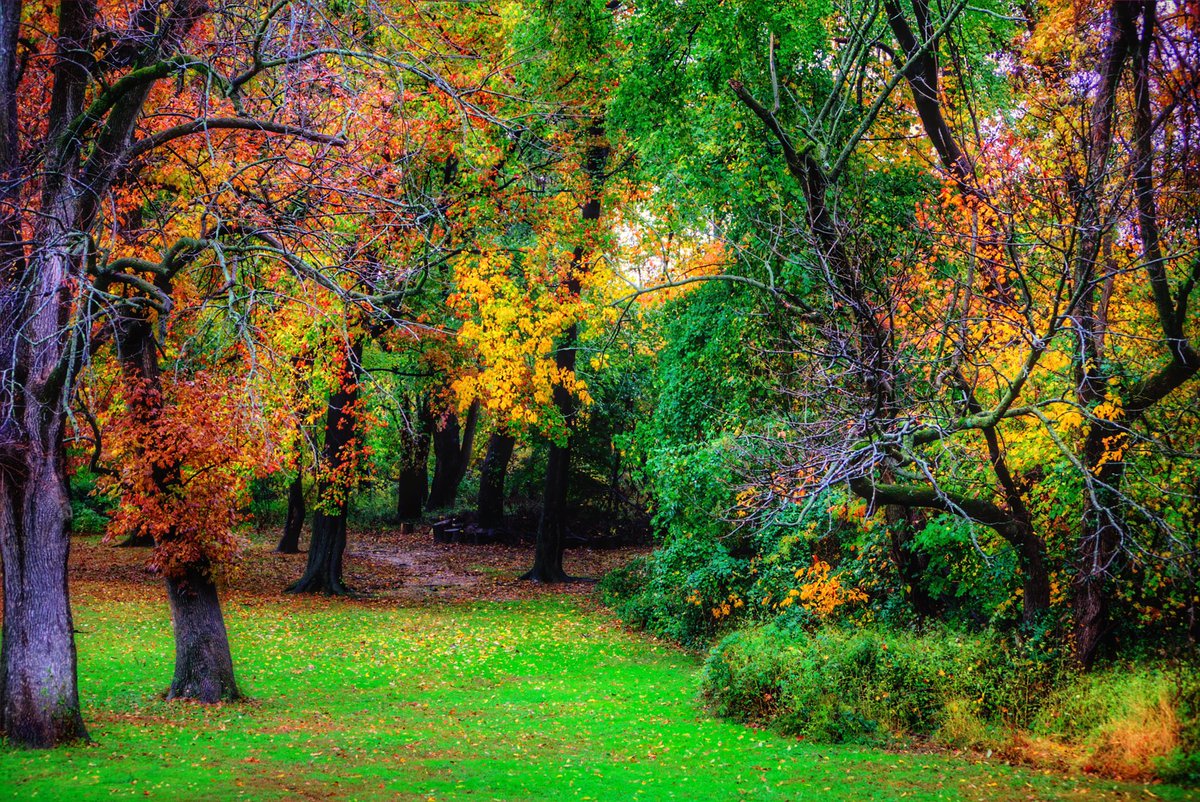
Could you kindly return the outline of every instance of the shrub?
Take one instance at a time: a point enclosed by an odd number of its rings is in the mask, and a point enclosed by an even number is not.
[[[72,531],[77,534],[102,534],[108,525],[113,506],[112,499],[97,490],[97,475],[86,466],[79,466],[70,477],[72,520]]]
[[[681,535],[673,539],[653,554],[609,575],[600,586],[606,600],[629,623],[693,648],[705,647],[714,635],[739,618],[745,610],[745,594],[748,584],[747,561],[733,557],[719,542]]]
[[[968,636],[940,629],[920,635],[877,628],[854,629],[830,625],[811,633],[777,622],[740,631],[725,638],[711,651],[702,676],[702,692],[717,712],[771,724],[782,731],[834,742],[859,740],[885,734],[934,737],[945,731],[945,738],[961,745],[977,745],[1002,724],[1032,718],[1029,700],[1036,695],[1022,692],[1020,686],[1046,687],[1050,676],[1024,665],[1020,655],[994,636]]]
[[[1176,782],[1196,782],[1200,779],[1197,737],[1200,726],[1194,711],[1200,699],[1200,682],[1193,667],[1166,669],[1116,664],[1084,675],[1067,675],[1056,690],[1050,694],[1032,727],[1033,738],[1045,738],[1075,746],[1075,761],[1083,767],[1106,775],[1133,779],[1157,776]]]

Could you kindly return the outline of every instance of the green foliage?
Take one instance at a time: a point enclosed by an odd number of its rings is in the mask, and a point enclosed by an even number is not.
[[[1021,585],[1016,552],[991,529],[973,524],[959,517],[939,513],[933,517],[922,529],[914,534],[914,544],[929,560],[925,575],[926,587],[933,596],[943,600],[947,608],[946,620],[958,625],[968,625],[979,618],[981,611],[990,611],[993,623],[1016,624],[1020,618],[1021,606],[1013,601],[1013,591]]]
[[[1191,787],[1200,787],[1200,751],[1188,752],[1181,748],[1174,750],[1170,755],[1157,759],[1156,766],[1158,775],[1165,781]]]
[[[813,632],[778,622],[740,630],[720,642],[707,658],[702,681],[703,695],[723,714],[771,723],[782,731],[836,743],[896,735],[933,737],[949,724],[959,733],[963,719],[970,717],[996,729],[1031,719],[1040,690],[1047,687],[1053,675],[1031,664],[994,636],[970,636],[946,630],[931,630],[922,634],[871,627],[853,629],[829,625]]]
[[[112,500],[106,496],[97,494],[97,475],[86,466],[79,466],[70,478],[70,487],[72,519],[72,531],[77,534],[102,534],[109,523],[109,516],[114,507]]]
[[[734,616],[735,610],[744,607],[745,590],[750,583],[747,560],[732,557],[721,543],[704,538],[683,535],[674,537],[650,557],[640,558],[606,577],[600,585],[605,598],[625,620],[656,634],[693,648],[704,647]]]

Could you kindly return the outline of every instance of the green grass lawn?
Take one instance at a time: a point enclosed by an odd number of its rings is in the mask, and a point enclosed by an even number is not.
[[[142,594],[84,595],[76,601],[82,695],[94,744],[43,752],[0,751],[0,798],[71,800],[138,798],[185,800],[259,799],[658,800],[972,799],[976,800],[1198,798],[1179,788],[1133,786],[1080,777],[1068,778],[960,757],[807,744],[710,717],[696,701],[696,658],[624,631],[607,613],[574,596],[549,594],[527,600],[420,605],[279,597],[237,597],[226,606],[240,682],[254,702],[213,708],[164,703],[154,695],[169,683],[172,655],[165,601],[145,585]]]

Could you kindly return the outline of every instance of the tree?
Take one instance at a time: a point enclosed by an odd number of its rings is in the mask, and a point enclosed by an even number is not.
[[[325,420],[324,444],[318,478],[317,505],[314,515],[307,564],[303,576],[287,588],[289,592],[306,593],[344,594],[348,591],[342,579],[343,556],[346,545],[346,521],[349,496],[357,479],[363,454],[359,418],[362,414],[359,392],[363,346],[362,340],[353,338],[339,352],[338,368],[334,384],[329,396]]]
[[[568,492],[571,457],[571,438],[577,415],[574,398],[566,387],[561,384],[554,387],[554,403],[566,426],[566,438],[550,444],[533,566],[522,578],[535,581],[553,583],[569,580],[562,564],[567,532]],[[610,151],[601,119],[591,125],[583,166],[587,183],[580,215],[584,228],[600,219],[601,205],[600,194]],[[575,372],[579,331],[577,323],[572,323],[563,334],[556,352],[555,361],[560,374],[573,376]],[[582,288],[582,276],[589,253],[588,247],[581,243],[573,249],[563,285],[567,297],[578,297]]]
[[[1025,620],[1066,612],[1060,588],[1074,585],[1072,639],[1079,662],[1090,663],[1110,626],[1105,610],[1137,583],[1133,565],[1178,589],[1196,547],[1160,498],[1189,505],[1194,429],[1165,431],[1190,405],[1176,393],[1194,375],[1186,331],[1192,282],[1189,171],[1196,84],[1188,14],[1157,18],[1154,6],[1132,3],[1084,9],[1056,2],[1027,7],[1023,21],[979,8],[912,2],[840,2],[816,16],[789,2],[732,10],[645,3],[625,31],[633,42],[631,91],[614,104],[645,165],[673,170],[671,187],[708,199],[718,237],[744,256],[738,269],[766,272],[740,279],[771,290],[788,313],[778,349],[793,359],[779,375],[780,397],[772,421],[745,438],[745,451],[757,460],[761,523],[819,504],[848,488],[882,516],[915,608],[940,601],[917,597],[934,583],[921,563],[939,523],[950,516],[964,523],[963,548],[994,555],[997,539],[1015,555]],[[669,129],[649,131],[629,122],[627,110],[649,95]],[[728,168],[716,179],[689,168],[686,152],[704,152]],[[740,107],[733,113],[712,99],[726,80]],[[676,140],[685,154],[673,162],[648,146]],[[1177,465],[1179,479],[1149,478],[1159,463]],[[1162,208],[1168,207],[1173,244],[1162,248]]]
[[[279,16],[287,4],[241,6],[178,0],[132,9],[128,16],[86,0],[59,3],[54,19],[19,2],[6,4],[0,22],[0,59],[5,67],[0,155],[0,245],[4,275],[0,340],[8,357],[0,367],[0,548],[6,569],[1,727],[14,743],[45,747],[84,736],[75,680],[75,658],[66,582],[69,512],[62,448],[67,406],[81,368],[90,357],[92,328],[115,308],[166,316],[173,301],[159,286],[204,253],[213,254],[231,309],[254,306],[236,292],[243,268],[272,262],[332,293],[394,309],[389,293],[405,279],[392,273],[372,283],[371,299],[339,282],[341,272],[305,255],[328,256],[328,231],[317,237],[310,225],[319,206],[346,219],[371,219],[385,228],[398,212],[377,202],[380,187],[333,191],[341,160],[345,114],[361,98],[380,105],[388,80],[366,81],[371,94],[353,80],[331,84],[328,66],[375,64],[381,77],[404,72],[446,97],[451,108],[490,117],[421,63],[377,55],[360,45],[390,29],[371,9],[344,6],[337,12],[345,23],[331,22],[324,9],[302,7],[286,21]],[[145,230],[129,223],[156,206],[133,193],[120,193],[147,163],[181,176],[174,195],[188,213],[150,215],[158,225]],[[311,146],[305,159],[261,159],[251,143],[277,137]],[[219,182],[191,184],[186,176],[209,169],[220,173]],[[200,159],[171,160],[175,148],[197,147]],[[382,168],[365,176],[386,186],[391,170]],[[359,125],[360,142],[387,148]]]
[[[217,573],[232,560],[240,545],[235,530],[250,474],[270,469],[269,459],[253,446],[263,442],[253,424],[253,410],[236,407],[207,372],[198,372],[185,379],[164,380],[152,327],[146,316],[125,316],[114,321],[116,347],[124,382],[124,411],[118,414],[107,440],[110,461],[119,466],[118,474],[110,479],[121,500],[109,530],[112,536],[146,536],[156,545],[150,565],[165,576],[175,636],[175,672],[166,697],[211,703],[240,699],[218,594]]]
[[[453,410],[448,410],[441,416],[435,416],[432,437],[434,456],[434,470],[426,505],[429,510],[443,509],[455,505],[459,488],[467,470],[472,452],[479,413],[478,403],[474,403],[468,409],[462,426]]]
[[[477,501],[478,525],[485,529],[495,529],[503,527],[505,519],[504,507],[505,497],[505,480],[517,439],[512,435],[498,431],[490,435],[480,471],[480,483]]]

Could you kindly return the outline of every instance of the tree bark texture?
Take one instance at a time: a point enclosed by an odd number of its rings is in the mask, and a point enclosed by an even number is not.
[[[227,633],[221,609],[217,588],[206,566],[191,566],[182,577],[167,577],[167,589],[175,633],[176,655],[174,675],[167,694],[169,700],[186,699],[207,703],[237,700],[242,697],[236,684]]]

